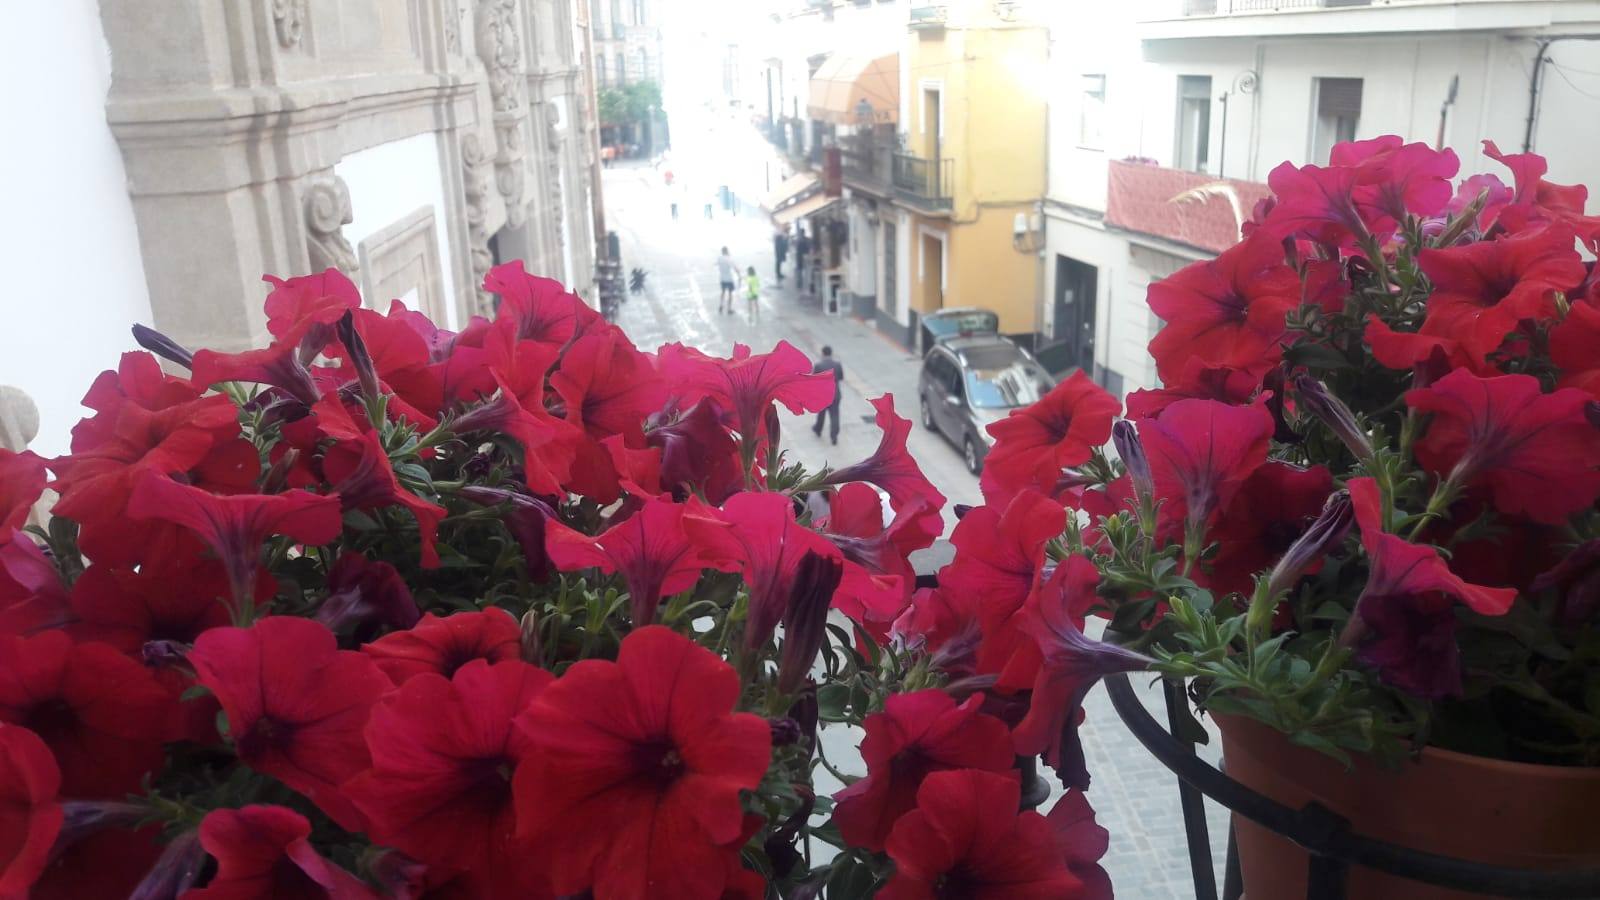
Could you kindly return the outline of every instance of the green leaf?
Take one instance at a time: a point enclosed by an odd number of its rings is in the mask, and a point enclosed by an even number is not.
[[[846,684],[836,683],[831,683],[820,686],[817,693],[817,698],[819,717],[824,720],[838,722],[847,720],[846,713],[850,699],[850,689]]]

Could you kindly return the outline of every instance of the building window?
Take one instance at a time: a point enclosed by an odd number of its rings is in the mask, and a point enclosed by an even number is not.
[[[627,75],[625,54],[619,53],[614,59],[615,65],[616,81],[619,86],[626,84],[628,80]]]
[[[633,0],[632,5],[633,20],[631,24],[641,25],[646,23],[644,8],[644,0]]]
[[[596,73],[598,85],[602,88],[609,87],[609,72],[603,59],[596,60]]]
[[[1315,86],[1315,106],[1313,117],[1312,163],[1328,164],[1333,146],[1338,143],[1354,140],[1358,131],[1364,82],[1357,78],[1317,78]]]
[[[1198,172],[1208,172],[1212,78],[1208,76],[1179,76],[1176,165],[1180,168]]]
[[[1106,80],[1105,74],[1086,74],[1081,76],[1081,98],[1078,145],[1086,148],[1103,149],[1103,128]]]

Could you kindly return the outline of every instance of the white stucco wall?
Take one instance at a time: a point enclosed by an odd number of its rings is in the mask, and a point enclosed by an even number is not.
[[[334,167],[335,174],[343,178],[350,191],[354,221],[344,227],[344,234],[353,247],[359,248],[361,241],[424,206],[431,207],[435,217],[434,236],[438,246],[446,321],[439,324],[452,329],[460,326],[453,265],[447,233],[439,224],[446,220],[443,177],[435,135],[430,132],[375,146],[346,156]],[[386,310],[392,297],[365,297],[368,306]]]
[[[70,428],[84,412],[78,402],[98,372],[115,366],[121,351],[136,348],[128,329],[132,323],[152,320],[136,227],[120,153],[105,120],[104,103],[110,80],[110,58],[95,0],[12,4],[0,34],[0,77],[6,137],[0,143],[0,268],[6,275],[6,286],[0,293],[0,383],[21,387],[40,405],[41,429],[33,449],[48,456],[67,451]]]

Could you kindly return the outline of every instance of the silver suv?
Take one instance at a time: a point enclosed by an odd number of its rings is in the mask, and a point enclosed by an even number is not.
[[[920,415],[923,427],[940,432],[960,449],[969,472],[977,475],[993,442],[986,426],[1009,415],[1012,410],[1034,403],[1054,386],[1053,379],[1032,356],[1001,336],[989,335],[947,338],[932,346],[925,357],[919,381]]]

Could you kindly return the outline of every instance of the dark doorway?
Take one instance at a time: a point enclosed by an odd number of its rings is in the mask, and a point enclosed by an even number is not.
[[[883,287],[879,305],[891,318],[896,314],[898,298],[897,269],[897,226],[892,222],[885,220],[882,224],[882,239],[884,244],[883,263]]]
[[[1057,254],[1056,262],[1052,341],[1061,345],[1063,361],[1091,373],[1094,371],[1094,345],[1095,339],[1098,271],[1096,267],[1075,259]]]

